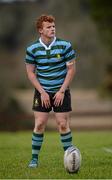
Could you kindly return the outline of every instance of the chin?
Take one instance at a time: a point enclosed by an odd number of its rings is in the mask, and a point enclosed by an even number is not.
[[[55,37],[55,34],[52,34],[48,37],[53,38]]]

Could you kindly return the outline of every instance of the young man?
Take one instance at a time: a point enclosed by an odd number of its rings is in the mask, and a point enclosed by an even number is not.
[[[36,24],[36,28],[39,32],[40,36],[39,40],[34,43],[27,48],[25,61],[26,63],[26,68],[28,77],[35,89],[34,99],[33,104],[33,108],[35,120],[35,125],[32,137],[32,159],[28,167],[38,167],[38,156],[42,145],[44,132],[48,118],[49,113],[52,109],[55,114],[56,120],[60,135],[62,144],[65,152],[65,150],[72,145],[72,138],[71,131],[69,125],[69,113],[71,110],[71,98],[70,94],[69,85],[73,78],[75,73],[75,53],[70,43],[66,41],[59,39],[55,37],[55,18],[50,15],[42,15],[37,19]]]

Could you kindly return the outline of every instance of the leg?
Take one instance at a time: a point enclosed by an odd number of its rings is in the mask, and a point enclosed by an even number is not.
[[[58,127],[59,131],[61,134],[66,133],[68,133],[70,130],[69,121],[70,123],[69,114],[68,112],[61,113],[63,112],[59,113],[55,113],[56,120]]]
[[[45,112],[35,112],[37,111],[34,112],[35,122],[34,133],[36,133],[40,134],[44,133],[45,128],[48,120],[49,113]]]
[[[29,165],[29,167],[37,167],[38,163],[38,156],[42,145],[43,139],[43,135],[48,119],[48,113],[42,112],[34,112],[35,121],[35,125],[34,130],[32,137],[32,159]]]
[[[61,141],[64,149],[64,152],[68,147],[72,146],[72,137],[70,127],[70,122],[69,113],[67,112],[61,113],[63,112],[59,113],[55,113],[56,119],[56,120],[58,127],[61,137]]]

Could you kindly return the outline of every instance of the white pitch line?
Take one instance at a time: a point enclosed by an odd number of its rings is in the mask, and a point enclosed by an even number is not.
[[[108,148],[104,147],[103,150],[107,152],[112,153],[112,148]]]

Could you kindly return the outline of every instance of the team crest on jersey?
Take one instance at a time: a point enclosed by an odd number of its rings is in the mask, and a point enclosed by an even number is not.
[[[34,105],[37,106],[39,105],[38,99],[35,99]]]
[[[61,57],[60,54],[57,54],[57,58],[59,59]]]

